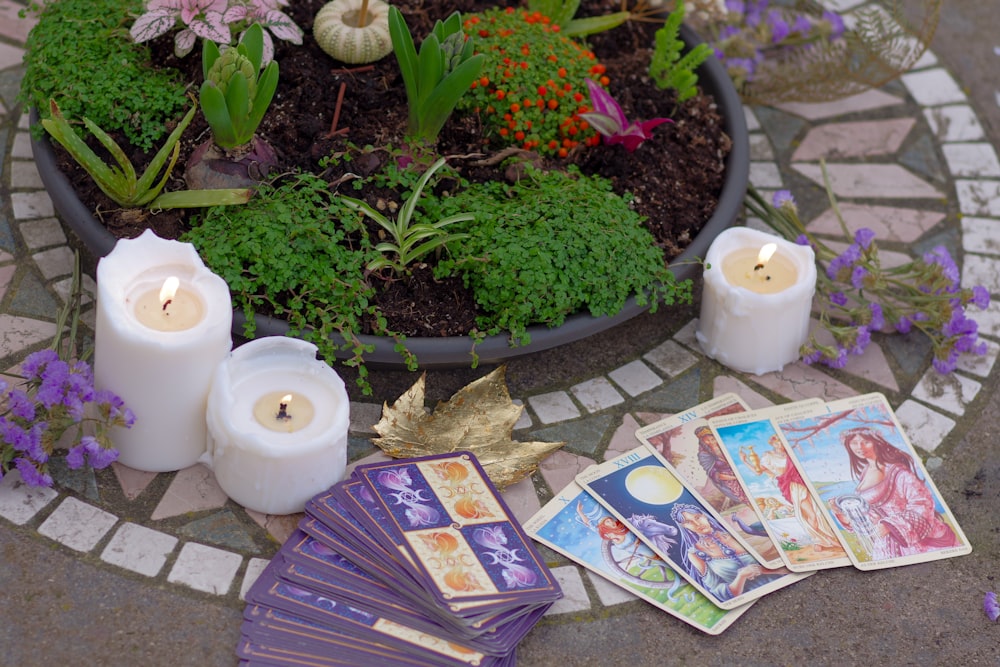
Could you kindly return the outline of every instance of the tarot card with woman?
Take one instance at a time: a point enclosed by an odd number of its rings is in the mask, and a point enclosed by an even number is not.
[[[781,405],[766,409],[711,419],[709,423],[719,442],[722,450],[757,512],[760,526],[780,548],[783,560],[790,571],[801,572],[847,566],[852,564],[819,502],[806,485],[799,470],[787,453],[784,442],[770,418],[801,411],[801,406]]]
[[[788,446],[788,452],[799,467],[806,482],[820,500],[848,555],[858,569],[871,570],[942,559],[971,553],[971,545],[924,467],[884,395],[874,393],[827,403],[813,412],[774,421]]]
[[[624,524],[696,589],[721,609],[732,609],[796,582],[812,573],[795,574],[784,568],[766,568],[752,556],[724,525],[709,512],[696,494],[684,486],[651,449],[644,445],[583,471],[575,480],[614,516]]]
[[[720,450],[706,421],[709,417],[743,413],[750,408],[737,394],[728,393],[696,406],[684,412],[639,429],[636,433],[637,438],[658,453],[668,469],[702,497],[708,510],[732,533],[757,560],[767,567],[780,567],[783,563],[777,546],[765,532],[751,527],[758,519],[751,502],[742,489],[732,469]]]

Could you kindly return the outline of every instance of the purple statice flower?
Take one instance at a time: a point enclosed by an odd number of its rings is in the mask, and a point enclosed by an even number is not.
[[[779,10],[772,10],[768,12],[767,19],[771,29],[771,39],[772,43],[777,44],[783,41],[790,33],[790,27]]]
[[[935,355],[931,365],[940,373],[946,375],[954,371],[957,367],[957,363],[959,355],[958,351],[953,348],[948,351],[947,357],[943,359]]]
[[[857,329],[853,345],[851,348],[850,353],[861,355],[871,341],[871,334],[869,328],[866,326],[861,326]]]
[[[111,448],[104,448],[97,439],[91,436],[84,436],[80,442],[87,455],[87,459],[91,467],[95,469],[103,469],[118,459],[119,453],[117,449]]]
[[[881,305],[878,303],[873,302],[869,304],[871,316],[871,320],[869,324],[870,329],[878,331],[882,329],[885,325],[885,320],[883,311]]]
[[[28,380],[38,379],[48,364],[59,360],[58,354],[53,349],[44,349],[31,354],[26,358],[21,367],[22,372]]]
[[[795,208],[796,203],[792,193],[788,190],[777,190],[772,196],[772,205],[776,208],[780,208],[787,204]]]
[[[976,334],[978,330],[978,325],[974,320],[967,318],[963,309],[959,306],[953,308],[949,322],[942,327],[942,333],[946,336],[950,337],[957,336],[965,336],[971,334]]]
[[[741,14],[746,13],[745,4],[744,0],[725,0],[725,7],[728,12],[733,12]]]
[[[767,8],[767,0],[759,0],[756,4],[747,6],[744,21],[746,25],[752,28],[757,27],[762,22],[764,10]]]
[[[819,361],[823,355],[821,351],[817,349],[813,348],[807,353],[802,356],[801,361],[807,365],[811,365]]]
[[[830,37],[834,39],[839,37],[844,33],[845,27],[842,17],[835,12],[827,10],[822,13],[822,19],[829,23],[831,31]]]
[[[991,591],[985,594],[983,604],[984,612],[991,622],[996,622],[1000,617],[1000,602],[998,602],[997,595],[995,592]]]
[[[75,470],[81,468],[85,463],[85,457],[86,451],[82,442],[69,449],[65,459],[67,465],[70,469]]]
[[[905,316],[901,316],[895,325],[895,328],[898,333],[905,334],[909,333],[912,327],[912,323],[911,319]]]
[[[793,22],[791,26],[791,32],[804,36],[810,33],[812,29],[812,24],[806,16],[800,14]]]
[[[960,278],[960,271],[948,251],[944,246],[936,246],[929,252],[924,254],[923,258],[926,263],[939,265],[942,269],[943,275],[954,285],[958,285]]]
[[[94,400],[102,410],[106,409],[110,420],[123,425],[128,429],[134,424],[135,416],[133,412],[125,406],[124,401],[118,396],[112,392],[106,390],[102,390],[95,393]]]
[[[854,239],[855,241],[862,249],[867,250],[876,236],[875,232],[869,228],[861,228],[856,231]]]
[[[25,420],[34,419],[36,410],[35,404],[23,390],[13,389],[8,393],[8,407],[12,416]]]
[[[829,299],[832,304],[839,306],[845,306],[848,302],[848,297],[842,291],[837,291],[833,292],[829,295]]]
[[[851,244],[842,254],[831,260],[826,269],[828,277],[832,280],[836,280],[841,270],[847,268],[853,267],[861,258],[861,252],[860,247],[856,244]]]
[[[836,369],[841,369],[846,365],[848,358],[848,352],[847,348],[838,346],[836,350],[837,355],[835,358],[827,357],[824,361],[825,364],[830,367]]]
[[[737,26],[727,25],[720,29],[718,37],[719,41],[724,41],[740,34],[740,30]]]
[[[735,71],[738,75],[742,69],[742,77],[748,81],[752,80],[754,74],[756,69],[756,63],[753,59],[747,58],[730,58],[726,60],[727,69],[730,71]]]
[[[796,245],[811,246],[812,244],[808,236],[803,233],[798,236],[795,240]]]
[[[988,308],[990,301],[990,293],[985,287],[978,285],[972,288],[972,294],[971,303],[981,310],[985,310]]]
[[[856,289],[860,289],[864,287],[865,280],[870,274],[868,270],[864,266],[856,265],[853,269],[851,275],[851,283]]]
[[[50,475],[39,470],[34,462],[22,457],[17,457],[14,462],[17,469],[20,473],[25,485],[39,487],[41,486],[52,487],[53,481]]]

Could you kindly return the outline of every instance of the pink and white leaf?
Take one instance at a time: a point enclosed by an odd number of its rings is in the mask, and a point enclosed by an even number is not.
[[[245,20],[250,15],[250,11],[248,7],[244,5],[235,5],[228,8],[223,14],[222,20],[227,24],[231,24]]]
[[[207,39],[220,44],[228,44],[231,40],[231,36],[229,26],[223,22],[221,13],[214,12],[206,14],[205,20],[198,20],[192,21],[189,25],[189,29],[196,34],[199,38]]]
[[[586,112],[578,114],[580,118],[588,122],[592,128],[606,138],[621,135],[626,129],[617,118],[600,112]]]
[[[270,10],[265,13],[259,22],[271,32],[276,37],[285,41],[298,45],[302,44],[303,32],[301,28],[289,17],[280,11],[274,10]]]
[[[177,22],[177,11],[163,8],[151,11],[139,16],[130,28],[130,34],[136,43],[141,43],[155,38],[171,30]]]
[[[612,117],[618,123],[619,127],[624,128],[629,124],[621,107],[605,89],[590,79],[585,80],[589,93],[592,107],[594,112]]]
[[[177,57],[182,58],[192,51],[197,40],[197,35],[189,29],[184,29],[175,36],[174,52]]]

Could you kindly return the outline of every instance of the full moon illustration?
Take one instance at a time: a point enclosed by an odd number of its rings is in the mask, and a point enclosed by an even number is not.
[[[663,505],[677,500],[681,495],[683,488],[676,478],[665,468],[653,466],[644,466],[634,470],[627,475],[625,482],[626,489],[631,496],[647,504],[654,505]]]

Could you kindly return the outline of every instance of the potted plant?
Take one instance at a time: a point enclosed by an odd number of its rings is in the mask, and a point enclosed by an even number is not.
[[[412,130],[409,117],[420,93],[409,90],[404,63],[390,55],[369,64],[342,63],[329,57],[312,38],[277,40],[271,46],[282,73],[270,109],[261,120],[258,133],[276,149],[279,176],[262,181],[248,204],[197,212],[113,211],[117,207],[88,202],[77,166],[39,134],[33,143],[39,169],[60,213],[96,258],[108,253],[118,237],[141,232],[124,228],[133,221],[164,235],[191,238],[210,264],[225,251],[212,252],[216,230],[235,227],[237,217],[277,219],[288,215],[283,232],[264,244],[275,249],[314,226],[326,254],[333,245],[362,251],[355,256],[324,254],[313,269],[341,291],[340,301],[354,301],[358,319],[375,335],[323,315],[316,324],[289,315],[321,311],[292,288],[285,289],[280,304],[270,297],[237,303],[236,333],[308,333],[334,341],[327,351],[357,363],[434,366],[467,365],[475,360],[493,362],[579,339],[638,315],[654,301],[684,298],[683,287],[672,283],[693,277],[713,237],[738,219],[747,183],[749,152],[740,99],[725,72],[711,56],[696,68],[698,95],[682,101],[675,89],[658,89],[648,67],[658,25],[625,20],[639,9],[604,16],[596,3],[582,2],[578,11],[566,14],[567,3],[539,3],[562,9],[566,29],[592,33],[566,48],[574,62],[554,63],[563,52],[546,55],[553,84],[587,59],[563,100],[554,85],[517,100],[492,81],[503,73],[482,72],[471,86],[481,96],[465,95],[436,131]],[[405,283],[433,287],[449,281],[454,294],[470,295],[470,285],[502,292],[510,286],[485,285],[493,278],[509,276],[530,260],[515,257],[516,248],[537,247],[577,225],[574,238],[612,234],[559,269],[537,275],[537,291],[554,293],[557,303],[533,323],[517,307],[498,305],[491,324],[475,311],[494,297],[472,297],[472,322],[460,334],[426,335],[402,332],[367,304]],[[398,2],[397,39],[405,26],[419,61],[429,39],[464,62],[472,62],[466,44],[496,42],[501,32],[472,21],[497,18],[490,2],[454,2],[424,13],[411,13],[409,2]],[[439,220],[463,218],[445,231],[450,237],[401,272],[371,261],[385,254],[387,226],[350,201],[356,198],[394,224],[421,178],[441,156],[446,162],[424,181],[417,211],[421,234]],[[176,55],[176,33],[168,32],[131,48],[145,50],[147,72],[169,76],[147,105],[136,103],[153,125],[174,123],[181,104],[165,98],[203,81],[196,57]],[[498,240],[511,230],[496,227],[500,203],[512,204],[521,213],[543,208],[546,224],[563,225],[507,245],[508,269],[488,271],[476,270],[502,253]],[[599,117],[583,123],[577,111],[617,113],[621,113],[620,133],[648,130],[638,147],[602,142]],[[283,8],[283,15],[308,35],[323,3],[313,0]],[[652,247],[669,267],[655,282],[629,274]],[[690,182],[671,192],[666,187],[703,157],[710,163],[700,194]],[[606,248],[629,252],[603,260],[614,270],[593,280],[594,270],[576,264]],[[27,85],[36,85],[31,63],[44,49],[47,9],[29,43]],[[117,40],[144,8],[134,1],[106,30]],[[524,25],[553,19],[529,7],[499,7],[501,21],[513,12]],[[183,156],[189,156],[210,125],[199,116],[181,141]],[[109,133],[134,146],[134,155],[148,150],[127,121]],[[532,132],[551,120],[547,111],[556,107],[573,126]],[[667,215],[648,215],[653,198],[676,204]],[[229,29],[234,35],[245,31],[253,16],[244,11]],[[254,289],[216,267],[238,294]],[[581,303],[573,291],[586,282],[598,283]],[[699,220],[670,227],[671,219],[689,211]],[[665,235],[636,231],[645,217]],[[517,58],[517,67],[535,66],[537,53]],[[700,41],[681,25],[686,50]],[[595,23],[619,22],[613,30],[593,33]],[[219,22],[207,12],[187,17],[191,21]],[[307,204],[325,219],[303,219]],[[454,29],[453,9],[462,9],[460,31]],[[642,190],[641,184],[669,173],[668,178]],[[637,180],[628,172],[639,165],[648,168]],[[647,121],[664,118],[673,120],[654,129]],[[607,96],[595,98],[586,78]],[[505,105],[479,103],[486,94]],[[575,250],[575,242],[564,242],[558,252]],[[527,272],[510,282],[531,283]],[[271,271],[285,263],[271,258]]]

